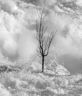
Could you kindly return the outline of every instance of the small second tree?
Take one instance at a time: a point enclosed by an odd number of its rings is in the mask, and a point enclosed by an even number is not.
[[[54,31],[49,33],[47,31],[47,27],[45,27],[43,23],[44,23],[45,16],[44,15],[44,8],[41,13],[40,18],[38,22],[36,22],[36,26],[37,38],[39,46],[39,48],[38,52],[41,57],[42,65],[42,72],[44,72],[44,71],[45,57],[48,56],[50,47],[53,39],[54,39],[55,36],[57,31],[55,33]]]

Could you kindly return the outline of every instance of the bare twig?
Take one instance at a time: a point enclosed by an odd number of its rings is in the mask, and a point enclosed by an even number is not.
[[[52,42],[55,36],[56,36],[57,30],[55,33],[54,31],[48,34],[48,36],[45,36],[45,35],[47,32],[47,27],[45,27],[43,23],[45,18],[44,15],[45,17],[44,13],[45,7],[44,7],[41,13],[40,19],[39,22],[36,22],[36,27],[37,37],[36,37],[38,41],[39,45],[39,49],[38,52],[41,56],[42,60],[42,73],[44,70],[44,65],[45,57],[49,54],[49,50]]]

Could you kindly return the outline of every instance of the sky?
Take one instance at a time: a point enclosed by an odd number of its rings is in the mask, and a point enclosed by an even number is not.
[[[57,34],[52,43],[51,48],[53,55],[57,55],[59,57],[59,61],[62,62],[64,62],[65,67],[73,74],[75,74],[79,72],[82,73],[82,59],[81,61],[82,55],[82,23],[81,21],[82,17],[80,14],[80,8],[82,7],[82,3],[81,0],[77,0],[74,2],[73,2],[74,0],[63,0],[67,2],[62,3],[64,2],[61,0],[57,0],[56,5],[58,5],[59,6],[55,6],[53,5],[56,0],[50,0],[52,1],[47,0],[48,8],[46,12],[47,15],[45,20],[44,22],[45,28],[46,26],[48,27],[47,31],[49,32],[56,31],[57,29]],[[24,8],[26,3],[23,3],[18,6],[13,0],[0,0],[0,1],[3,6],[1,7],[2,9],[0,12],[0,51],[2,56],[0,56],[1,57],[0,59],[3,59],[3,55],[6,59],[7,58],[12,61],[16,61],[19,58],[26,60],[29,60],[32,55],[36,54],[36,50],[38,45],[36,38],[35,24],[36,20],[40,20],[39,19],[38,15],[40,15],[40,12],[36,9],[36,5],[39,6],[43,3],[42,2],[38,0],[22,0],[26,2],[30,2],[30,6],[33,6],[27,9],[27,10]],[[22,8],[18,7],[21,6],[22,6]],[[77,8],[78,5],[78,9],[74,9]],[[68,2],[70,3],[65,3]],[[70,5],[71,3],[71,7]],[[29,6],[28,4],[27,6]],[[64,7],[61,7],[62,6]]]

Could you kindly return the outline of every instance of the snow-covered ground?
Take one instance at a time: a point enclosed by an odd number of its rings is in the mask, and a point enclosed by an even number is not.
[[[0,96],[80,96],[82,93],[82,80],[81,82],[82,78],[82,75],[79,74],[75,75],[66,74],[67,70],[62,66],[58,65],[57,68],[58,71],[58,67],[61,68],[62,72],[60,76],[60,74],[55,74],[54,70],[53,72],[47,69],[46,68],[44,73],[42,73],[39,71],[41,70],[37,71],[38,67],[36,67],[36,71],[34,68],[34,71],[32,66],[31,66],[32,68],[28,68],[26,71],[26,68],[21,70],[22,71],[16,72],[11,72],[9,73],[5,72],[1,74],[0,75]]]

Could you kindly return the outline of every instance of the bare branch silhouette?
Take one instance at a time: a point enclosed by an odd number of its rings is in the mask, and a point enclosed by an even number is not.
[[[42,63],[42,72],[44,72],[44,65],[45,57],[48,56],[50,47],[53,40],[56,35],[57,31],[55,33],[54,31],[49,33],[47,31],[47,27],[44,26],[44,21],[45,17],[44,12],[45,8],[42,9],[44,10],[42,10],[40,18],[38,22],[36,22],[36,27],[37,37],[36,37],[38,41],[39,45],[39,48],[38,53],[40,54],[42,61],[41,59]],[[46,34],[47,34],[47,35],[46,36]]]

